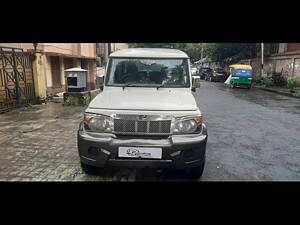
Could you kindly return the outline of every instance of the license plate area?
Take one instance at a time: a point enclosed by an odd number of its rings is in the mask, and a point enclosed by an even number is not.
[[[162,148],[141,147],[140,147],[119,147],[118,152],[118,157],[121,158],[135,158],[152,159],[162,159]]]

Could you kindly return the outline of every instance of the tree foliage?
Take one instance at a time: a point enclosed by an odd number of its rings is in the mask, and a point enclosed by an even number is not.
[[[243,59],[251,58],[256,56],[256,50],[257,48],[256,43],[130,43],[128,47],[139,48],[173,48],[181,50],[185,52],[189,55],[192,63],[201,59],[201,49],[203,44],[203,55],[207,60],[226,64],[235,63]]]
[[[255,57],[257,48],[256,43],[205,43],[204,46],[204,53],[205,57],[211,61],[213,61],[223,63],[235,63],[243,59],[246,59]]]

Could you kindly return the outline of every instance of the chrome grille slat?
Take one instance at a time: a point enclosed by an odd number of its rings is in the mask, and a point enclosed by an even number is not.
[[[147,133],[149,133],[150,123],[150,121],[147,121]]]
[[[145,119],[147,120],[140,119],[139,115],[118,115],[114,120],[114,133],[118,134],[147,135],[165,135],[170,134],[171,124],[171,119],[167,118],[168,119],[165,118],[161,119],[156,116],[150,116]]]

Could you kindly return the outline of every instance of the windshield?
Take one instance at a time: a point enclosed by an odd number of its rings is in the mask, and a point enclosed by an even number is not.
[[[232,75],[235,76],[242,76],[251,77],[252,75],[252,70],[248,69],[233,69],[232,71]]]
[[[187,59],[167,59],[125,58],[111,58],[109,63],[106,81],[106,86],[132,86],[155,87],[159,86],[170,87],[190,87],[190,82],[188,70],[188,63]]]

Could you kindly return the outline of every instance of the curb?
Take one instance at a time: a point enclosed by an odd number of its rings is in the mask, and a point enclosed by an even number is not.
[[[266,87],[252,86],[255,88],[260,89],[262,90],[271,92],[276,93],[282,95],[289,96],[287,97],[292,97],[300,99],[300,94],[293,93],[289,93],[276,90],[265,88]]]

